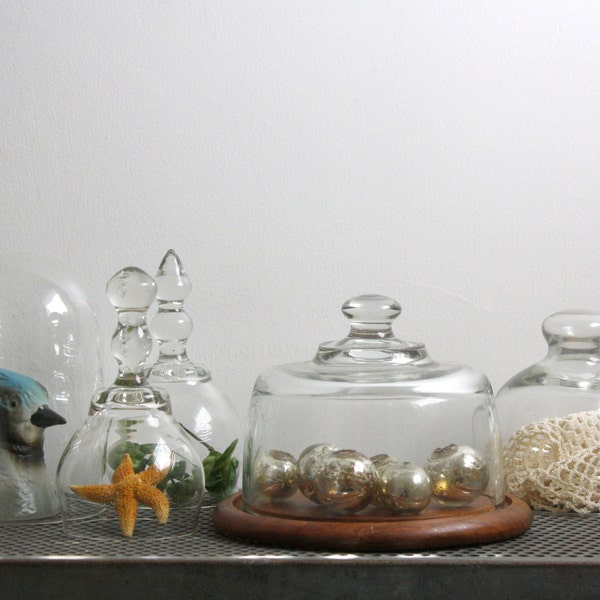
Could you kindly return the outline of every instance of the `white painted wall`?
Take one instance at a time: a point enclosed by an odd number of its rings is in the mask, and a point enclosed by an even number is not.
[[[566,307],[600,307],[598,228],[600,217],[600,4],[581,0],[346,1],[164,0],[4,0],[0,5],[0,251],[50,253],[72,270],[98,307],[103,338],[108,342],[116,320],[104,293],[105,282],[116,271],[131,264],[153,273],[167,248],[178,251],[196,287],[187,305],[196,325],[189,354],[210,367],[217,382],[245,411],[255,377],[271,364],[311,358],[319,341],[342,337],[348,329],[338,307],[357,293],[375,292],[395,296],[405,308],[396,329],[400,337],[425,341],[435,359],[467,362],[487,372],[496,390],[511,375],[546,353],[539,326],[546,315]],[[108,380],[116,373],[107,351]]]

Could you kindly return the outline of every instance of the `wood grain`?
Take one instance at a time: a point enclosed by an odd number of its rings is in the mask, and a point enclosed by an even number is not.
[[[241,492],[224,500],[216,507],[213,518],[216,529],[226,536],[248,542],[280,547],[349,552],[374,552],[423,550],[486,543],[508,539],[524,533],[532,523],[533,513],[525,503],[511,495],[507,495],[503,504],[490,510],[483,510],[481,506],[468,509],[438,511],[436,515],[418,518],[409,517],[366,519],[349,518],[332,520],[308,518],[300,516],[255,514],[245,511]]]

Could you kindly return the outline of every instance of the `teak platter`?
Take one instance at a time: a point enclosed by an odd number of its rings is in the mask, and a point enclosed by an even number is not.
[[[266,513],[258,514],[249,512],[245,509],[242,494],[237,493],[220,502],[213,515],[213,521],[218,531],[226,536],[250,542],[272,546],[343,552],[367,552],[412,551],[495,542],[515,537],[525,532],[532,523],[533,513],[526,503],[510,494],[506,495],[504,502],[495,508],[488,498],[480,498],[470,506],[449,510],[434,506],[415,516],[376,515],[372,513],[360,514],[342,518],[324,519],[318,508],[307,507],[300,499],[292,499],[292,504],[283,509],[276,505]]]

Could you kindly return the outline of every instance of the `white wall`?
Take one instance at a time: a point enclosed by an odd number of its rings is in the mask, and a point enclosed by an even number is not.
[[[328,1],[70,0],[4,0],[0,5],[0,251],[50,253],[72,270],[98,307],[103,338],[108,342],[116,320],[104,293],[105,282],[117,269],[134,264],[153,274],[164,252],[172,247],[179,253],[196,287],[187,305],[196,325],[189,354],[210,367],[217,382],[245,410],[255,377],[271,364],[311,358],[319,341],[342,337],[348,329],[338,307],[357,293],[375,292],[395,296],[405,308],[396,329],[400,337],[425,341],[435,359],[467,362],[487,372],[496,390],[512,374],[545,354],[540,325],[546,315],[566,307],[600,307],[597,248],[600,217],[600,5],[591,1]],[[116,372],[107,352],[108,380]]]

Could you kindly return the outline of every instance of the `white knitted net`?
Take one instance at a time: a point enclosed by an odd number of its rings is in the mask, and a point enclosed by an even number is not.
[[[580,513],[600,512],[600,411],[586,411],[532,423],[516,431],[509,439],[504,450],[505,470],[507,487],[513,494],[527,502],[533,509],[560,512],[572,511]]]

